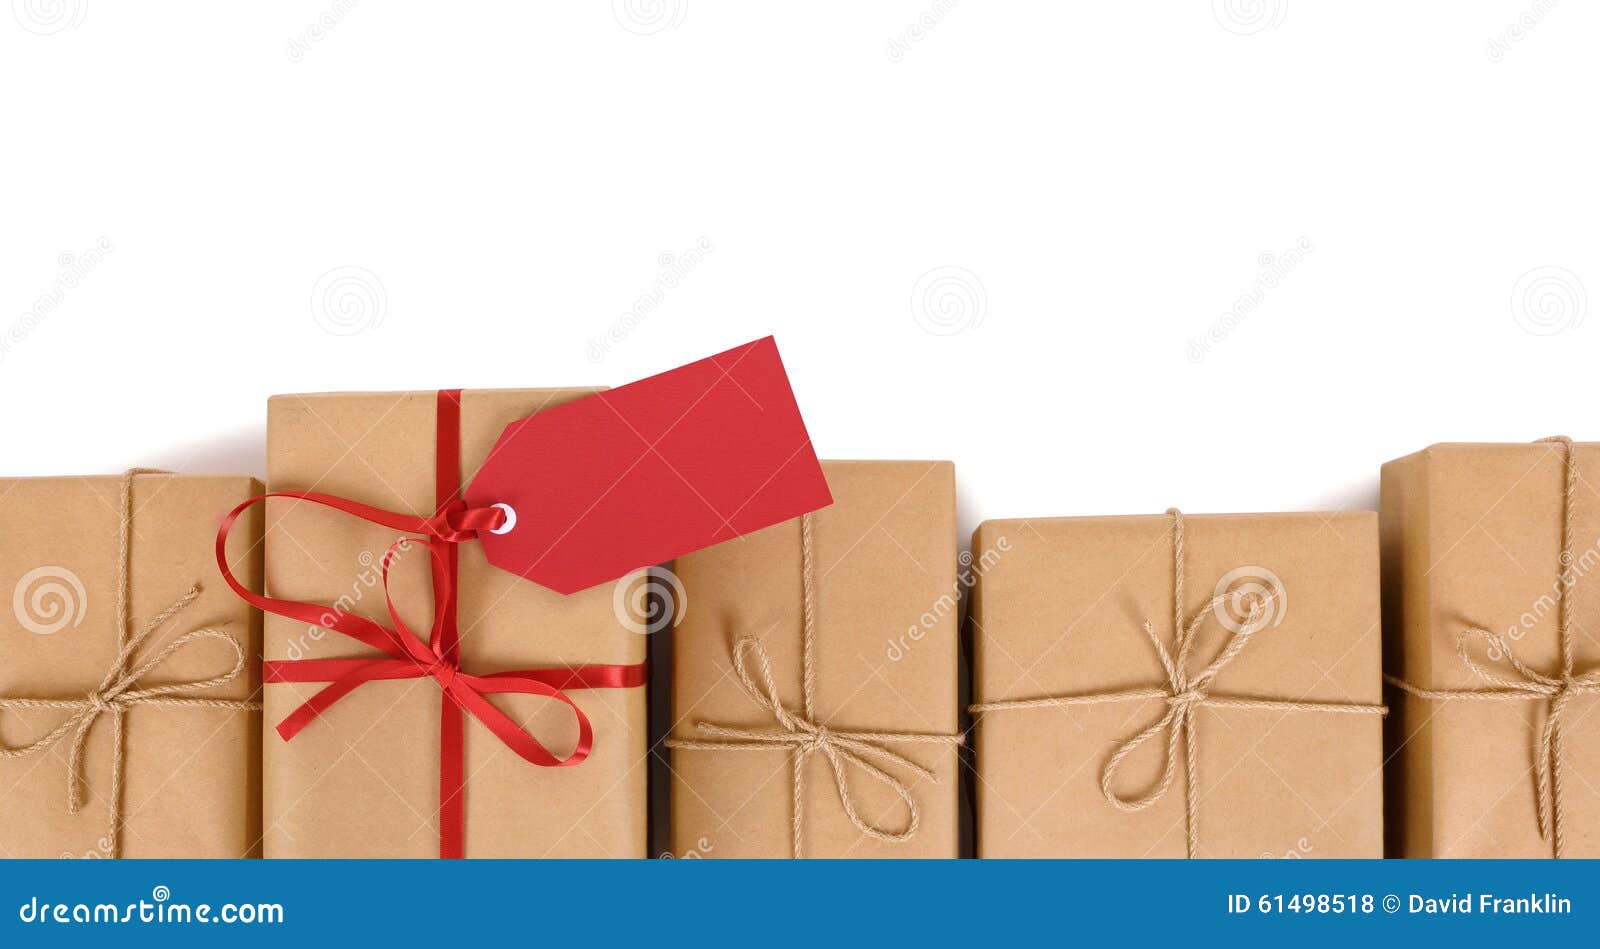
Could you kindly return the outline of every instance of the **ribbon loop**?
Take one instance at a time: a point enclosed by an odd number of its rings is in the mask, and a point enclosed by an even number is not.
[[[238,596],[267,612],[299,619],[342,633],[383,651],[387,659],[318,660],[314,670],[332,685],[309,698],[278,727],[286,741],[361,685],[371,681],[432,677],[455,704],[470,713],[526,759],[547,766],[580,764],[588,755],[587,748],[563,760],[548,751],[526,728],[512,724],[481,696],[480,678],[462,673],[456,647],[448,635],[452,618],[439,606],[426,643],[404,622],[394,601],[391,580],[392,567],[410,544],[420,544],[428,553],[436,586],[452,604],[456,593],[456,577],[448,547],[477,535],[463,524],[490,523],[460,502],[449,506],[433,518],[415,520],[420,538],[402,538],[391,545],[380,562],[385,604],[392,625],[384,626],[359,617],[311,604],[277,600],[251,592],[236,580],[223,554],[231,527],[243,510],[272,496],[310,500],[381,526],[404,522],[405,515],[379,511],[336,498],[318,498],[290,492],[282,492],[246,501],[224,524],[218,539],[219,568]],[[520,672],[501,673],[498,691],[525,691],[564,700],[584,733],[592,728],[584,712],[547,685]],[[310,660],[270,660],[263,664],[267,681],[309,681],[289,671]],[[509,681],[523,675],[527,690],[513,689]],[[509,732],[522,736],[507,742]]]
[[[435,516],[427,520],[428,533],[443,542],[459,544],[478,539],[480,533],[501,529],[507,521],[507,515],[503,509],[495,507],[483,508],[470,508],[464,500],[458,497],[445,504]]]
[[[261,610],[345,635],[378,651],[381,656],[356,659],[274,660],[263,663],[264,682],[327,682],[276,727],[286,741],[368,681],[434,678],[446,700],[441,704],[440,857],[461,857],[463,850],[464,737],[460,723],[463,709],[523,759],[541,768],[582,764],[593,748],[593,724],[565,691],[569,689],[630,688],[644,685],[647,665],[607,665],[560,669],[529,669],[483,675],[470,675],[461,669],[457,616],[459,545],[504,526],[508,516],[502,508],[470,508],[460,495],[460,391],[444,390],[437,395],[436,448],[436,513],[425,517],[379,509],[335,496],[306,492],[273,492],[245,501],[224,519],[216,539],[216,558],[223,577],[237,596]],[[268,597],[251,592],[231,573],[226,550],[231,529],[246,510],[273,497],[309,502],[410,535],[392,543],[382,561],[382,583],[391,626],[317,604]],[[518,693],[550,698],[565,705],[578,724],[579,740],[573,752],[564,758],[551,752],[526,728],[506,715],[486,698],[487,694]],[[429,553],[434,595],[434,620],[426,642],[409,628],[399,614],[390,589],[390,567],[411,543],[421,543]]]

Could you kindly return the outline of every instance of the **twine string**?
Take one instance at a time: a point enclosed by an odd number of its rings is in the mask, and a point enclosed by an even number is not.
[[[815,713],[816,672],[814,659],[816,622],[815,561],[812,536],[812,514],[801,517],[802,575],[802,707],[795,711],[782,702],[768,652],[757,637],[742,638],[733,645],[732,664],[738,684],[755,705],[773,717],[776,728],[757,728],[701,722],[695,728],[702,738],[668,740],[666,746],[677,750],[766,751],[784,747],[791,749],[792,795],[791,823],[793,856],[803,858],[805,764],[811,755],[820,754],[828,763],[845,817],[865,836],[887,842],[903,842],[914,837],[920,826],[920,807],[909,785],[888,769],[901,769],[936,784],[936,774],[887,746],[903,744],[961,745],[965,739],[959,735],[833,729],[818,720]],[[891,789],[904,809],[905,823],[894,829],[862,815],[850,781],[850,768]]]
[[[159,651],[135,665],[133,657],[154,633],[190,606],[202,592],[198,583],[171,605],[130,635],[132,486],[135,475],[157,473],[150,469],[130,469],[123,476],[116,617],[119,649],[116,656],[97,686],[81,697],[65,698],[0,696],[0,710],[39,709],[67,710],[72,713],[48,732],[26,745],[15,747],[0,745],[0,758],[20,758],[45,751],[68,739],[66,810],[75,815],[82,809],[87,785],[82,775],[86,743],[93,726],[104,714],[112,722],[112,757],[106,833],[104,837],[111,857],[119,857],[121,829],[124,823],[125,715],[135,706],[240,710],[260,709],[260,703],[193,696],[235,680],[246,669],[246,653],[236,638],[219,627],[198,628],[178,636]],[[226,643],[234,655],[229,670],[205,679],[141,686],[140,681],[190,646],[208,638]]]
[[[1561,588],[1557,608],[1557,631],[1561,667],[1558,675],[1547,675],[1525,664],[1515,653],[1509,642],[1482,628],[1467,628],[1457,635],[1456,650],[1461,661],[1486,687],[1459,689],[1424,689],[1395,676],[1385,676],[1385,681],[1405,693],[1424,700],[1545,701],[1547,705],[1543,724],[1532,736],[1537,820],[1541,838],[1550,842],[1553,858],[1563,858],[1565,850],[1561,765],[1564,716],[1572,699],[1580,695],[1600,695],[1600,666],[1576,673],[1575,651],[1571,628],[1571,595],[1577,579],[1566,580],[1566,573],[1573,565],[1573,547],[1578,471],[1571,438],[1554,436],[1540,441],[1561,445],[1564,466],[1560,561]],[[1467,646],[1474,638],[1484,640],[1488,658],[1498,651],[1516,678],[1509,677],[1474,659]]]
[[[1219,593],[1186,620],[1183,614],[1186,554],[1184,518],[1177,509],[1170,509],[1173,534],[1173,648],[1167,647],[1148,620],[1141,626],[1162,666],[1167,683],[1157,686],[981,703],[969,707],[974,714],[1033,709],[1095,705],[1161,698],[1167,704],[1161,718],[1120,743],[1102,767],[1100,786],[1102,794],[1115,809],[1130,813],[1144,810],[1163,798],[1175,782],[1180,754],[1184,760],[1186,852],[1191,859],[1197,855],[1199,842],[1198,821],[1199,789],[1196,714],[1203,707],[1253,710],[1385,715],[1387,710],[1383,705],[1337,702],[1311,702],[1211,692],[1215,679],[1248,646],[1263,625],[1276,595],[1266,593],[1252,602],[1243,621],[1217,656],[1194,675],[1189,673],[1200,628],[1229,597]],[[1117,774],[1124,761],[1146,743],[1165,734],[1165,751],[1161,775],[1146,789],[1130,796],[1117,792]]]

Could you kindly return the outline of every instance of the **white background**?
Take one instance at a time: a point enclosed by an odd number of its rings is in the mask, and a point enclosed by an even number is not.
[[[0,17],[0,425],[3,475],[115,472],[129,465],[262,472],[265,397],[292,391],[620,384],[774,332],[823,457],[929,457],[957,462],[965,528],[992,516],[1372,507],[1379,463],[1436,441],[1600,436],[1597,201],[1600,9],[1558,2],[1035,4],[941,0],[764,4],[683,0],[468,5],[330,2],[119,4],[97,0],[16,0]]]

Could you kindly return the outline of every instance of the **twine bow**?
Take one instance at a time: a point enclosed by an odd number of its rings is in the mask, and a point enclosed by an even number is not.
[[[964,739],[960,735],[842,730],[832,729],[818,720],[815,713],[815,667],[813,658],[815,631],[815,588],[811,514],[801,517],[804,610],[802,626],[803,710],[790,709],[781,701],[768,652],[756,637],[746,637],[733,644],[732,663],[738,682],[751,701],[774,718],[776,728],[755,728],[700,722],[696,730],[707,739],[671,739],[666,747],[685,750],[768,751],[778,748],[791,748],[793,807],[791,819],[793,856],[803,857],[805,763],[812,754],[821,754],[829,763],[843,811],[851,824],[867,837],[891,843],[913,839],[920,826],[920,808],[911,788],[886,768],[901,768],[935,784],[939,781],[933,772],[885,746],[892,744],[918,744],[961,745]],[[862,817],[849,781],[848,768],[854,768],[891,789],[904,807],[906,820],[898,830]],[[758,675],[752,675],[750,665],[753,660]]]
[[[1488,687],[1473,689],[1423,689],[1394,676],[1385,676],[1386,682],[1413,696],[1428,700],[1547,701],[1545,721],[1532,740],[1537,818],[1541,839],[1550,841],[1554,858],[1562,858],[1565,849],[1562,797],[1562,747],[1564,715],[1571,700],[1578,695],[1600,695],[1600,666],[1578,674],[1570,625],[1570,588],[1576,581],[1567,582],[1565,571],[1571,567],[1578,474],[1571,440],[1563,435],[1540,440],[1560,445],[1564,455],[1564,485],[1560,559],[1562,584],[1558,599],[1557,633],[1561,654],[1561,672],[1548,676],[1524,664],[1515,654],[1510,643],[1481,628],[1468,628],[1457,635],[1456,651],[1463,664]],[[1519,679],[1507,677],[1474,660],[1466,646],[1473,637],[1485,640],[1490,656],[1498,650]]]
[[[41,697],[0,697],[0,709],[65,709],[72,713],[43,736],[21,747],[0,747],[0,758],[21,758],[44,751],[71,736],[67,759],[67,812],[77,814],[83,806],[86,784],[83,775],[84,748],[91,730],[102,715],[109,715],[113,726],[111,777],[105,844],[111,857],[120,855],[120,832],[124,823],[125,715],[133,707],[199,708],[259,710],[259,703],[193,696],[235,680],[245,669],[246,653],[235,637],[216,627],[197,628],[174,639],[158,652],[134,666],[132,657],[155,632],[190,606],[202,592],[198,584],[129,637],[131,498],[133,476],[153,471],[135,468],[124,474],[117,621],[119,652],[99,684],[81,697],[64,699]],[[232,649],[234,660],[229,671],[201,680],[141,686],[142,680],[186,648],[204,639],[221,640]]]
[[[1207,617],[1217,615],[1217,607],[1231,598],[1227,593],[1216,595],[1186,621],[1183,615],[1185,550],[1184,520],[1181,512],[1173,508],[1167,512],[1173,519],[1174,582],[1173,601],[1174,650],[1166,647],[1148,620],[1141,626],[1161,662],[1167,680],[1164,686],[1157,686],[974,704],[968,709],[975,714],[1026,709],[1093,705],[1139,700],[1164,699],[1167,707],[1160,719],[1123,741],[1103,765],[1100,788],[1108,803],[1124,813],[1144,810],[1163,798],[1175,780],[1180,749],[1185,765],[1186,856],[1195,857],[1198,850],[1198,742],[1194,716],[1201,707],[1385,715],[1387,710],[1381,705],[1335,702],[1318,702],[1212,694],[1214,680],[1262,630],[1278,595],[1267,593],[1255,599],[1222,651],[1197,674],[1188,674],[1199,629]],[[1166,733],[1164,767],[1155,785],[1130,798],[1116,791],[1116,777],[1121,764],[1141,746]]]

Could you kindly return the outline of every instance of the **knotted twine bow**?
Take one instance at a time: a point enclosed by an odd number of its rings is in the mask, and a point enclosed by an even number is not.
[[[1578,476],[1572,441],[1563,435],[1540,440],[1563,446],[1565,475],[1560,557],[1562,588],[1559,596],[1557,632],[1561,653],[1561,672],[1551,677],[1526,666],[1512,651],[1510,643],[1481,628],[1464,629],[1457,637],[1457,653],[1465,665],[1489,687],[1478,689],[1422,689],[1391,675],[1384,680],[1406,693],[1427,700],[1465,699],[1495,701],[1545,700],[1548,704],[1543,726],[1533,737],[1537,817],[1541,838],[1551,842],[1553,858],[1561,859],[1564,849],[1561,754],[1563,717],[1571,698],[1580,695],[1600,695],[1600,666],[1577,674],[1573,641],[1570,630],[1570,595],[1576,577],[1569,583],[1564,574],[1571,567]],[[1476,662],[1467,651],[1467,641],[1475,636],[1484,638],[1491,653],[1498,649],[1521,680],[1508,678]]]
[[[125,715],[132,707],[207,708],[230,710],[257,710],[260,703],[191,696],[231,682],[245,670],[246,654],[235,637],[216,627],[198,628],[176,638],[155,654],[133,667],[133,656],[156,631],[191,605],[202,592],[198,584],[130,636],[132,497],[133,478],[140,474],[164,473],[149,469],[131,469],[124,474],[121,494],[119,570],[116,623],[120,651],[98,685],[80,698],[0,697],[0,709],[65,709],[73,713],[41,738],[18,748],[0,746],[0,758],[19,758],[45,751],[71,735],[67,761],[67,811],[73,814],[80,812],[84,798],[83,759],[87,737],[100,715],[109,715],[113,726],[111,777],[103,846],[111,858],[120,856],[120,833],[124,823]],[[232,649],[235,659],[229,671],[206,679],[140,687],[139,682],[187,647],[206,638],[222,641]]]
[[[807,759],[818,752],[828,761],[845,816],[863,835],[886,842],[904,842],[914,837],[920,825],[920,808],[909,786],[888,771],[888,767],[902,768],[937,785],[938,780],[932,771],[883,746],[891,744],[961,745],[965,739],[961,735],[836,730],[818,721],[815,710],[815,576],[811,514],[801,517],[803,606],[802,629],[803,707],[799,712],[785,706],[780,697],[767,651],[756,637],[747,637],[735,642],[731,660],[740,685],[752,702],[773,716],[777,729],[764,729],[699,722],[696,729],[710,739],[670,739],[665,744],[672,749],[734,751],[770,751],[776,748],[791,748],[793,808],[791,818],[793,857],[803,858],[804,772]],[[907,818],[904,828],[891,831],[861,815],[850,786],[847,767],[853,767],[890,788],[905,806]],[[751,659],[756,663],[760,681],[750,673]]]
[[[1212,694],[1211,687],[1218,674],[1233,661],[1263,627],[1275,595],[1265,595],[1251,603],[1242,624],[1219,655],[1196,675],[1188,672],[1199,629],[1207,616],[1215,615],[1217,606],[1230,598],[1226,593],[1215,596],[1185,622],[1183,614],[1185,562],[1184,516],[1175,508],[1166,512],[1173,517],[1173,624],[1176,655],[1164,645],[1148,620],[1142,626],[1166,673],[1167,683],[1161,686],[974,704],[968,710],[975,714],[1025,709],[1092,705],[1163,698],[1168,706],[1160,719],[1122,743],[1103,766],[1100,789],[1108,802],[1122,812],[1138,812],[1162,799],[1173,783],[1181,745],[1185,766],[1185,793],[1186,853],[1191,859],[1197,855],[1199,785],[1197,772],[1198,744],[1194,718],[1200,707],[1386,715],[1387,709],[1381,705],[1333,702],[1316,702]],[[1144,744],[1166,732],[1165,758],[1161,776],[1152,789],[1129,799],[1115,790],[1116,774],[1123,761]]]

